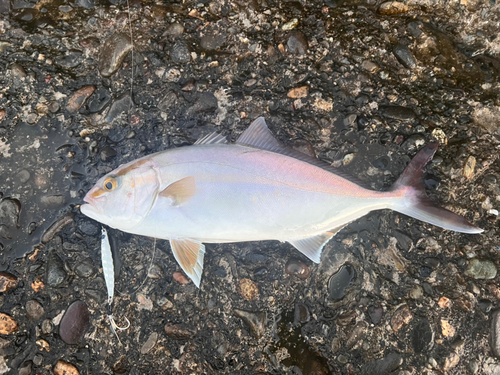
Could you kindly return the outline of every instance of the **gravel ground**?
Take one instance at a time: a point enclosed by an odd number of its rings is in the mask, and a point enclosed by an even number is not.
[[[319,1],[213,0],[175,2],[74,0],[0,0],[0,292],[0,374],[397,374],[500,374],[500,291],[497,274],[500,258],[498,215],[499,202],[500,66],[500,6],[493,1],[410,0],[406,3],[332,0]],[[216,130],[234,141],[257,116],[264,116],[275,136],[288,145],[315,155],[377,190],[389,188],[421,146],[436,138],[442,144],[425,176],[425,184],[432,198],[486,230],[481,236],[449,232],[390,211],[377,211],[347,226],[327,245],[317,266],[287,244],[272,242],[208,245],[200,290],[180,272],[167,243],[111,230],[117,276],[114,315],[120,327],[130,321],[129,329],[117,332],[122,343],[112,334],[107,316],[106,291],[100,259],[100,225],[78,212],[83,197],[98,178],[121,164],[153,152],[192,144],[200,137]]]

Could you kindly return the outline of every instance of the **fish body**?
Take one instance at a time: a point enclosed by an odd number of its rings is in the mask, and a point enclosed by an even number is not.
[[[482,231],[460,216],[432,204],[425,194],[421,182],[423,167],[432,157],[438,144],[432,144],[421,150],[389,191],[381,192],[370,190],[342,176],[327,164],[284,146],[274,138],[262,117],[254,121],[235,144],[227,144],[224,138],[215,134],[209,135],[192,146],[168,150],[147,156],[124,165],[100,179],[86,196],[81,211],[86,215],[111,227],[131,233],[169,240],[175,257],[188,276],[199,286],[201,278],[205,248],[203,244],[269,240],[287,241],[315,262],[319,263],[323,246],[345,225],[374,210],[391,209],[444,228],[466,233],[478,233]]]

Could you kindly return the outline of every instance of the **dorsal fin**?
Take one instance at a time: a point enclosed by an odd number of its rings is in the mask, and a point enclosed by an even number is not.
[[[325,162],[288,147],[284,145],[275,138],[267,126],[265,119],[262,116],[256,119],[238,139],[235,143],[261,149],[277,153],[303,161],[318,167],[348,180],[364,188],[370,189],[365,183],[353,177],[347,173],[331,166]]]
[[[216,132],[212,132],[212,133],[198,139],[194,144],[195,145],[217,144],[223,144],[227,143],[227,140],[225,136],[221,135]]]

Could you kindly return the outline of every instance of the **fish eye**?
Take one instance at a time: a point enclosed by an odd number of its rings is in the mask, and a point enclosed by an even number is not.
[[[115,178],[111,177],[108,177],[104,182],[104,187],[106,191],[110,191],[114,190],[117,186],[117,182]]]

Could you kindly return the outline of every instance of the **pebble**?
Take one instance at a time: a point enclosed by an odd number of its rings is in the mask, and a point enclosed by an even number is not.
[[[61,230],[66,226],[74,222],[74,215],[73,213],[69,213],[61,217],[48,228],[43,235],[41,239],[42,244],[46,244],[47,243]]]
[[[19,369],[18,375],[31,375],[32,373],[32,369],[33,361],[25,361]]]
[[[370,305],[368,308],[368,315],[370,319],[374,325],[378,325],[381,321],[383,316],[383,308],[380,306],[376,306]]]
[[[405,107],[401,106],[380,106],[379,108],[381,111],[382,115],[388,118],[403,121],[412,121],[416,119],[416,115],[414,111],[410,108]]]
[[[114,158],[117,154],[117,153],[114,149],[109,146],[105,146],[101,151],[100,153],[100,157],[101,161],[106,162]]]
[[[14,275],[10,273],[3,271],[1,272],[0,273],[0,293],[2,293],[12,289],[16,287],[18,283],[18,278]]]
[[[108,90],[104,89],[101,88],[94,92],[94,93],[90,98],[87,103],[87,106],[90,113],[98,113],[104,109],[109,103],[111,100],[111,96]]]
[[[460,357],[455,353],[449,353],[451,354],[447,357],[446,358],[443,367],[443,371],[448,372],[458,364],[460,360]]]
[[[464,275],[471,277],[475,279],[494,279],[497,274],[497,269],[495,265],[492,261],[488,260],[482,260],[475,258],[470,260],[467,268]]]
[[[426,142],[425,138],[421,135],[419,134],[415,134],[411,136],[402,144],[402,147],[405,151],[412,152],[417,150],[421,148]]]
[[[187,285],[190,281],[189,280],[182,272],[176,271],[175,271],[172,276],[175,281],[183,285]]]
[[[245,299],[249,301],[251,301],[257,299],[259,295],[259,290],[257,284],[251,280],[247,278],[244,278],[239,281],[238,286],[238,291],[241,296]]]
[[[492,352],[494,356],[500,359],[500,309],[494,311],[491,315],[490,330],[490,343]]]
[[[236,316],[240,317],[250,330],[254,337],[258,339],[258,338],[262,337],[265,331],[265,325],[267,320],[267,316],[265,312],[253,312],[237,309],[232,310]]]
[[[427,319],[423,319],[417,322],[412,330],[411,340],[413,348],[416,353],[422,353],[430,351],[432,349],[434,342],[434,331],[430,323]]]
[[[43,306],[36,300],[30,300],[26,302],[26,313],[29,319],[33,320],[37,320],[41,318],[44,314],[45,312]]]
[[[79,375],[79,372],[77,368],[73,365],[69,363],[62,360],[58,360],[58,361],[54,367],[53,371],[55,375]]]
[[[303,262],[295,258],[291,258],[286,262],[285,266],[285,270],[286,274],[292,275],[297,277],[301,279],[307,279],[310,275],[310,270],[308,266]]]
[[[0,14],[8,14],[10,11],[10,1],[6,0],[0,0]],[[2,51],[0,47],[0,49],[0,54]],[[0,46],[1,48],[1,43]]]
[[[190,107],[187,111],[187,115],[191,116],[196,114],[203,113],[210,113],[216,111],[218,108],[218,101],[214,94],[209,92],[202,92],[198,97],[194,105]]]
[[[354,345],[360,342],[364,339],[367,334],[368,330],[368,323],[364,321],[357,322],[354,328],[351,332],[346,342],[346,347],[350,349],[350,348],[354,347]]]
[[[404,305],[397,309],[393,315],[391,319],[391,325],[392,329],[396,332],[400,330],[403,326],[407,325],[413,318],[413,314],[412,314],[408,305]]]
[[[438,306],[441,308],[450,308],[452,303],[450,299],[444,296],[442,296],[438,301]]]
[[[100,53],[98,65],[98,70],[103,77],[109,77],[115,73],[120,67],[127,55],[133,48],[133,44],[131,43],[130,36],[124,33],[115,33],[105,41]]]
[[[36,339],[36,344],[38,347],[39,351],[43,351],[50,352],[50,345],[46,340],[42,339],[38,339],[37,341]]]
[[[289,36],[287,42],[288,51],[292,54],[299,55],[305,55],[307,51],[308,47],[308,42],[305,36],[302,32],[298,31],[292,31]]]
[[[417,62],[415,58],[412,53],[407,46],[399,44],[394,47],[393,52],[393,53],[399,62],[405,67],[409,69],[413,69],[417,67]]]
[[[105,117],[105,121],[110,124],[123,114],[128,112],[132,108],[134,104],[132,98],[127,94],[114,101]]]
[[[293,18],[293,19],[283,25],[281,29],[284,31],[288,31],[292,30],[298,26],[299,22],[300,21],[296,18]]]
[[[385,375],[391,373],[400,367],[403,363],[403,358],[400,354],[396,353],[389,353],[383,358],[370,362],[369,362],[362,366],[360,374],[365,375]]]
[[[16,63],[15,63],[11,65],[11,73],[14,78],[22,79],[27,77],[27,74],[25,70],[20,64]]]
[[[74,4],[75,4],[75,6],[87,9],[93,9],[95,6],[95,0],[76,0]]]
[[[293,324],[296,325],[302,324],[308,322],[310,319],[310,313],[308,308],[305,304],[299,303],[298,302],[295,306],[294,313],[294,320]]]
[[[96,270],[93,262],[91,258],[86,258],[76,264],[74,271],[76,275],[83,278],[87,278],[90,277],[95,274]]]
[[[356,276],[356,272],[354,267],[347,263],[342,265],[336,273],[331,276],[328,282],[329,298],[335,301],[341,300],[348,292],[349,287]]]
[[[422,298],[423,296],[423,291],[424,293],[422,286],[418,285],[414,286],[410,292],[410,298],[414,300],[417,300]]]
[[[46,335],[48,335],[52,333],[54,326],[51,319],[46,319],[42,322],[41,329],[42,333]]]
[[[156,344],[158,339],[158,333],[154,332],[152,332],[149,336],[147,340],[142,346],[140,350],[141,354],[145,355],[146,354],[151,351]]]
[[[476,165],[476,158],[473,156],[469,156],[467,159],[465,164],[463,168],[463,172],[462,173],[465,178],[469,179],[473,177]]]
[[[66,280],[67,274],[64,268],[64,263],[56,252],[53,249],[49,254],[47,262],[46,281],[47,285],[51,287],[59,287]]]
[[[137,307],[139,311],[142,310],[152,311],[153,309],[153,304],[152,300],[142,293],[138,293],[137,295],[137,299],[138,303]]]
[[[69,51],[63,58],[59,58],[54,61],[55,64],[64,69],[72,69],[76,67],[82,63],[83,61],[83,54],[79,51],[78,51],[72,50],[74,51]]]
[[[165,80],[163,81],[172,82],[178,82],[180,79],[182,74],[181,73],[179,69],[173,68],[171,68],[167,70],[163,78]]]
[[[177,37],[181,35],[184,31],[184,26],[177,22],[173,22],[175,23],[170,24],[165,31],[162,36],[170,36]]]
[[[384,15],[395,15],[407,12],[409,9],[408,5],[404,3],[396,1],[389,1],[381,4],[378,10],[378,13]]]
[[[182,41],[177,41],[173,46],[170,52],[170,59],[171,59],[173,63],[186,63],[190,62],[191,58],[191,54],[187,45]]]
[[[184,324],[177,324],[167,323],[164,328],[165,332],[168,336],[173,338],[177,340],[188,340],[194,337],[196,333],[186,325]]]
[[[443,336],[446,337],[454,337],[456,333],[456,331],[454,327],[446,320],[445,319],[441,319],[440,321],[441,327],[441,331]]]
[[[362,68],[367,71],[371,73],[374,73],[378,71],[379,69],[379,65],[376,63],[368,60],[364,60],[361,65]]]
[[[7,112],[3,109],[0,109],[0,122],[4,120],[7,116]]]
[[[10,316],[4,313],[0,313],[0,334],[4,335],[8,335],[13,333],[17,331],[18,329],[18,325],[16,321]]]
[[[19,215],[21,210],[21,204],[18,199],[9,198],[5,198],[0,201],[0,223],[10,227],[16,227],[19,219]]]
[[[54,207],[61,206],[65,204],[66,200],[64,195],[58,195],[45,195],[40,198],[40,202],[42,206],[47,207]]]
[[[215,51],[219,49],[224,43],[225,39],[222,35],[218,34],[217,34],[208,33],[203,36],[202,36],[200,40],[200,44],[201,48],[207,51]]]
[[[295,99],[303,98],[308,96],[309,92],[309,86],[303,86],[295,88],[294,88],[288,91],[287,96],[288,98]]]
[[[95,236],[101,232],[98,223],[97,225],[95,221],[86,220],[82,220],[79,225],[79,230],[80,228],[81,232],[89,236]]]
[[[61,320],[59,327],[59,335],[64,342],[71,345],[76,344],[82,339],[89,325],[89,319],[90,315],[87,306],[83,301],[77,300],[69,306]]]

